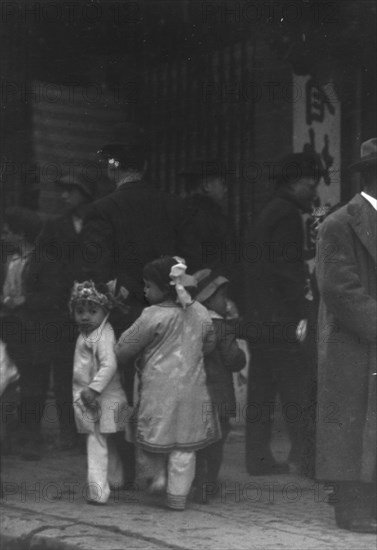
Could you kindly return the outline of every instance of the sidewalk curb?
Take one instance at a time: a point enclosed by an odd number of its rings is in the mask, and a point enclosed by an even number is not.
[[[183,550],[184,547],[179,547],[168,545],[162,541],[150,541],[136,536],[130,536],[114,529],[108,528],[100,528],[81,523],[74,522],[23,510],[9,509],[1,505],[0,536],[0,550],[93,550],[93,547],[97,550],[161,550],[169,548]]]

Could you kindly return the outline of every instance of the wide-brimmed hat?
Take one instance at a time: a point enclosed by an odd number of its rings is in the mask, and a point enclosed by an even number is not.
[[[361,144],[360,149],[360,160],[354,163],[349,166],[349,170],[354,171],[361,170],[368,167],[376,164],[377,158],[377,138],[371,138]]]
[[[88,199],[93,200],[95,196],[96,186],[95,182],[90,180],[79,173],[72,175],[66,175],[62,177],[56,182],[60,187],[69,189],[75,187],[79,189]]]
[[[209,299],[219,288],[225,284],[229,283],[228,279],[220,274],[210,269],[203,269],[193,274],[194,279],[197,281],[197,287],[193,295],[196,300],[202,303]]]

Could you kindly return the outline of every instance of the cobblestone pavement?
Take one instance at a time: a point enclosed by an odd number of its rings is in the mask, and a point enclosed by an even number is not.
[[[292,475],[265,477],[250,477],[244,470],[244,443],[242,432],[232,432],[226,445],[224,464],[217,493],[208,506],[190,502],[184,513],[167,510],[159,499],[137,491],[114,491],[107,506],[88,506],[85,501],[85,456],[77,452],[59,452],[50,450],[40,462],[25,462],[15,456],[2,457],[3,498],[1,512],[0,540],[2,550],[15,549],[78,549],[115,550],[133,548],[158,549],[165,548],[188,549],[295,549],[330,550],[376,549],[376,536],[356,534],[336,528],[333,509],[326,501],[326,495],[322,486],[310,480]]]

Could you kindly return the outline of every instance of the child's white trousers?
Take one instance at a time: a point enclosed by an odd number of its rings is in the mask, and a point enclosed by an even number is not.
[[[184,509],[191,486],[195,476],[195,468],[196,456],[195,452],[190,452],[174,450],[169,453],[152,453],[139,448],[137,449],[139,478],[149,480],[150,484],[148,490],[151,492],[156,492],[160,493],[166,491],[167,497],[167,504],[170,508],[179,509]]]
[[[122,463],[114,443],[111,437],[112,434],[102,434],[97,431],[87,435],[87,464],[88,468],[87,477],[87,500],[102,503],[106,503],[110,495],[110,488],[121,487],[124,483],[124,476]]]
[[[187,497],[188,494],[195,476],[195,470],[196,456],[195,452],[187,452],[176,450],[169,453],[168,464],[167,500],[167,505],[171,508],[181,510],[185,508]]]

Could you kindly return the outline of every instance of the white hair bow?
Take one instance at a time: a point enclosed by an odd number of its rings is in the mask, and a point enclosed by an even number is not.
[[[184,259],[179,257],[174,257],[178,264],[173,265],[169,275],[171,279],[170,285],[176,286],[175,287],[177,295],[177,301],[181,304],[184,309],[190,304],[192,303],[192,299],[189,293],[185,290],[185,286],[196,287],[197,285],[196,280],[191,276],[186,274],[187,266]]]

